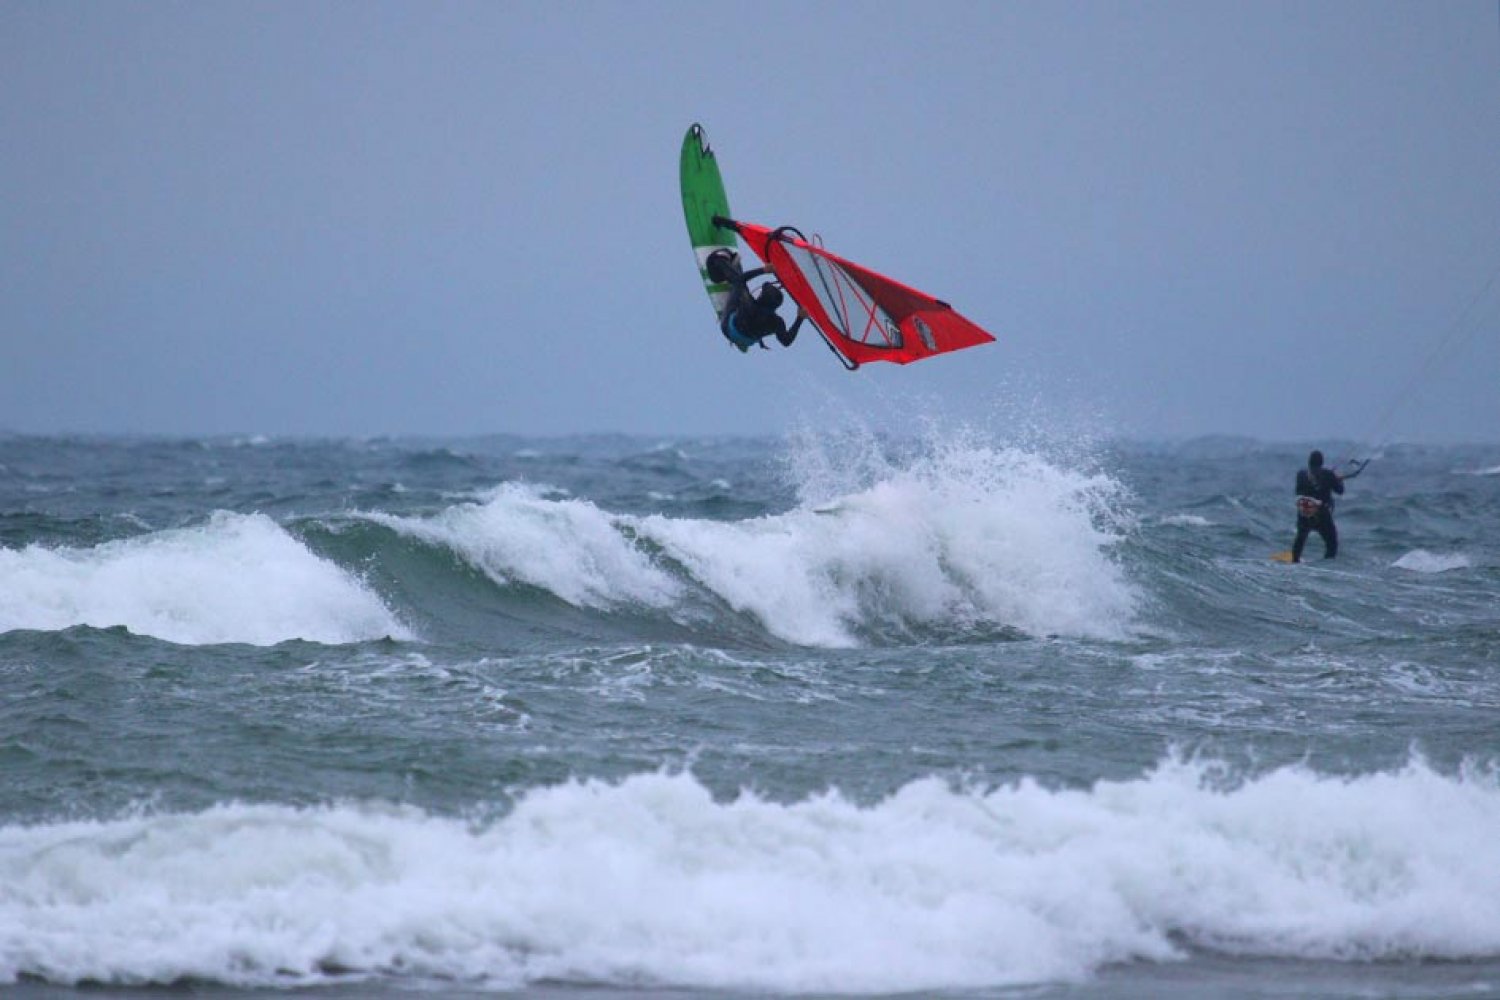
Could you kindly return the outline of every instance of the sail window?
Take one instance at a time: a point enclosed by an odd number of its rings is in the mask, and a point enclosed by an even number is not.
[[[899,350],[904,344],[898,324],[865,291],[850,273],[833,261],[802,246],[783,241],[781,247],[800,270],[825,311],[843,336],[871,347]]]

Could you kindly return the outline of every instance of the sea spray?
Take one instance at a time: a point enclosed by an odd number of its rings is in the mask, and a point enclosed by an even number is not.
[[[834,647],[860,644],[862,636],[920,627],[1002,626],[1028,633],[1114,638],[1129,633],[1137,594],[1110,552],[1128,518],[1122,511],[1124,492],[1110,477],[1060,468],[1029,451],[962,440],[919,448],[894,458],[866,437],[837,464],[822,451],[794,466],[805,473],[800,506],[788,512],[739,522],[687,521],[656,516],[640,520],[638,528],[731,606],[756,616],[771,633],[794,643]]]

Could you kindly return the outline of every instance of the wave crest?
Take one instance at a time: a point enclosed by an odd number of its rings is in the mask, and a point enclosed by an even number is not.
[[[16,629],[57,630],[80,625],[99,627],[124,626],[133,632],[183,644],[244,643],[269,646],[292,638],[334,644],[390,637],[409,638],[410,633],[373,592],[350,573],[321,558],[267,516],[218,512],[201,526],[163,531],[85,548],[50,548],[32,545],[20,550],[0,550],[0,632]]]
[[[894,992],[1073,980],[1113,962],[1177,958],[1180,943],[1247,956],[1348,960],[1497,958],[1500,946],[1500,783],[1491,769],[1443,776],[1418,760],[1397,771],[1342,778],[1293,767],[1225,783],[1220,764],[1169,759],[1140,778],[1055,790],[1028,780],[996,788],[967,790],[926,778],[866,806],[833,792],[781,804],[747,792],[719,801],[690,774],[645,774],[619,782],[575,781],[526,793],[507,816],[480,826],[404,808],[346,805],[307,808],[225,805],[200,813],[0,828],[0,982],[33,975],[54,982],[172,982],[187,978],[255,986],[379,975],[520,985],[541,980],[785,991]]]

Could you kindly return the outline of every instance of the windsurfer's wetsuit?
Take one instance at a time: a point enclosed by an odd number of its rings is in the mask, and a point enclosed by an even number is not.
[[[781,291],[772,283],[763,284],[758,293],[752,293],[748,283],[751,279],[770,273],[765,267],[743,273],[728,251],[719,251],[709,257],[707,265],[710,277],[730,285],[730,296],[721,319],[721,331],[728,340],[743,352],[772,335],[784,346],[791,346],[805,317],[801,312],[789,330],[777,312],[784,299]]]
[[[1316,530],[1325,544],[1325,558],[1335,558],[1338,548],[1338,536],[1333,517],[1334,495],[1344,493],[1343,481],[1337,474],[1323,467],[1323,457],[1320,451],[1313,451],[1309,457],[1308,467],[1298,471],[1296,476],[1297,518],[1296,533],[1292,551],[1292,562],[1300,562],[1303,549],[1310,533]]]

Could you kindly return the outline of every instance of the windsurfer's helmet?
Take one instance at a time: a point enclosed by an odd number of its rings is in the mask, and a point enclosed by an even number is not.
[[[1313,450],[1310,454],[1308,460],[1309,468],[1314,470],[1321,469],[1324,463],[1324,456],[1320,450]]]
[[[737,254],[732,250],[721,248],[712,252],[705,261],[705,270],[710,280],[716,283],[721,283],[729,280],[734,271],[737,260]]]
[[[784,296],[778,287],[773,284],[768,283],[763,285],[758,294],[758,303],[766,310],[773,311],[781,306],[784,300]]]

